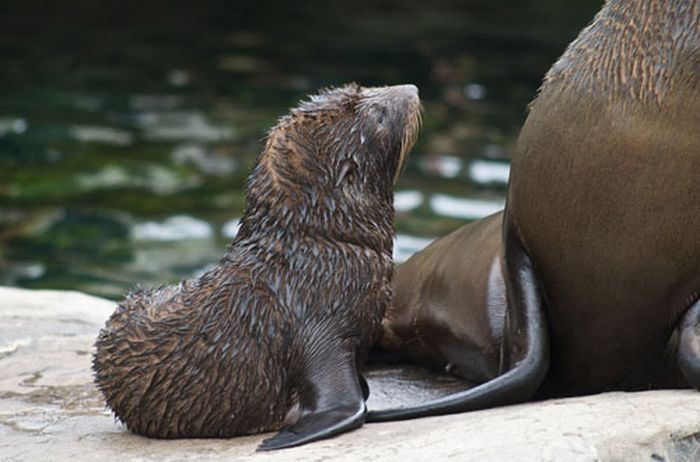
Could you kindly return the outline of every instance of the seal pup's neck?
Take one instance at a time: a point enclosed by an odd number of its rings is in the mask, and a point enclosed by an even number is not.
[[[368,199],[363,208],[346,202],[339,202],[314,190],[295,190],[280,187],[280,180],[277,174],[258,164],[251,176],[249,183],[249,191],[257,191],[248,194],[246,207],[236,241],[272,242],[277,247],[283,247],[304,238],[322,239],[330,242],[347,243],[369,248],[380,253],[391,254],[393,243],[393,223],[394,217],[393,194],[390,190],[385,196]]]

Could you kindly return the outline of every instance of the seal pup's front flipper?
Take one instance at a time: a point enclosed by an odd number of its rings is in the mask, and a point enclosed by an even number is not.
[[[366,422],[380,422],[462,412],[521,402],[530,398],[538,389],[547,373],[549,362],[549,339],[541,289],[530,258],[524,248],[513,224],[506,224],[504,235],[506,269],[505,273],[508,305],[505,322],[505,333],[501,351],[501,368],[502,374],[493,379],[471,388],[413,407],[368,411],[366,418]]]
[[[293,447],[339,434],[360,427],[364,423],[366,411],[364,391],[361,382],[365,380],[358,375],[354,352],[348,351],[338,355],[328,351],[320,351],[315,358],[309,358],[310,364],[307,389],[300,391],[300,408],[295,422],[282,428],[279,433],[263,441],[257,451]]]

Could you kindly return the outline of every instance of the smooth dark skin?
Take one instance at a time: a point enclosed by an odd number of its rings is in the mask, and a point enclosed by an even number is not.
[[[537,392],[542,396],[586,394],[611,390],[641,390],[653,388],[700,387],[700,142],[700,6],[696,0],[646,0],[634,1],[610,0],[549,72],[521,132],[513,161],[503,225],[504,274],[507,296],[501,375],[457,395],[411,408],[371,412],[368,421],[381,421],[465,411],[527,400]],[[448,309],[485,328],[483,313],[495,310],[480,296]],[[454,274],[449,281],[450,288],[465,280],[484,281],[485,260],[464,255],[465,259],[475,260],[477,275]],[[458,242],[445,252],[449,266],[464,248],[479,245]],[[436,363],[459,360],[459,355],[441,355]],[[430,274],[415,273],[416,280],[430,279]],[[471,352],[471,336],[464,349]],[[481,285],[486,293],[494,288]]]
[[[383,320],[382,348],[428,368],[444,370],[476,383],[492,380],[501,373],[500,356],[504,333],[506,306],[505,287],[502,270],[501,234],[502,212],[465,226],[436,241],[400,266],[394,280],[394,299]]]

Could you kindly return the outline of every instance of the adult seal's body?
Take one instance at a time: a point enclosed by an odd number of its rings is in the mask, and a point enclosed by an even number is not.
[[[545,394],[575,394],[617,389],[631,390],[683,386],[700,387],[700,153],[700,4],[695,0],[609,0],[591,24],[579,35],[548,73],[520,135],[513,162],[503,225],[503,275],[508,298],[498,376],[466,391],[416,407],[372,413],[367,420],[384,420],[461,411],[526,400],[539,390]]]
[[[430,244],[427,248],[413,256],[398,268],[394,282],[394,298],[383,319],[382,348],[398,359],[406,359],[432,369],[444,370],[466,379],[472,383],[481,383],[496,377],[500,369],[500,357],[506,308],[505,285],[502,272],[501,229],[503,213],[498,213],[477,222],[471,223]]]
[[[178,285],[131,293],[119,306],[99,335],[93,364],[96,382],[116,416],[136,433],[159,438],[202,437],[228,437],[282,429],[260,447],[266,449],[293,446],[355,428],[364,422],[365,406],[358,363],[378,336],[383,313],[391,298],[393,223],[392,191],[394,179],[417,135],[420,107],[416,87],[407,85],[382,88],[346,87],[325,91],[302,104],[270,131],[266,145],[249,179],[246,208],[238,235],[218,265],[199,278],[185,280]]]

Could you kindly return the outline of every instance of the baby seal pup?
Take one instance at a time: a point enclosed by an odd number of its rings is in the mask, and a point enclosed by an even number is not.
[[[393,226],[393,183],[417,135],[421,111],[417,88],[413,84],[372,89],[351,85],[321,92],[292,111],[273,128],[248,180],[247,203],[239,233],[217,266],[199,278],[183,280],[179,285],[132,292],[124,299],[98,336],[93,364],[96,382],[113,412],[133,432],[157,438],[226,437],[281,430],[263,443],[261,449],[287,448],[356,428],[364,423],[365,405],[358,365],[380,333],[382,317],[391,297]]]

